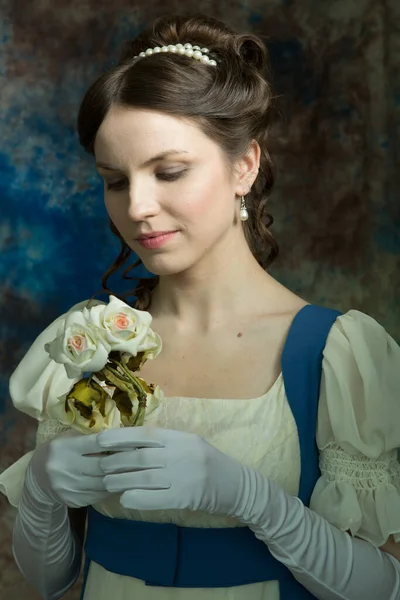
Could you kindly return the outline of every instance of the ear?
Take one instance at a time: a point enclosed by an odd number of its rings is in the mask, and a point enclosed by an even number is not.
[[[259,144],[256,140],[252,140],[244,156],[235,163],[235,192],[237,196],[245,196],[250,190],[258,174],[259,169],[261,152]]]

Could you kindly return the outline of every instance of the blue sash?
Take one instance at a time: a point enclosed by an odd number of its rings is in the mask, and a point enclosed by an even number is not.
[[[228,587],[275,580],[279,580],[281,600],[310,600],[315,597],[298,583],[288,569],[273,557],[264,543],[257,539],[248,527],[222,528],[201,528],[183,527],[172,524],[135,521],[105,517],[89,506],[85,551],[84,581],[81,596],[83,600],[85,585],[90,564],[92,560],[111,572],[140,579],[151,586],[210,588]],[[298,428],[301,462],[299,497],[305,505],[309,504],[312,492],[320,473],[318,462],[319,458],[315,437],[323,352],[330,329],[340,312],[313,305],[307,305],[297,313],[290,327],[281,358],[282,371],[286,395]]]

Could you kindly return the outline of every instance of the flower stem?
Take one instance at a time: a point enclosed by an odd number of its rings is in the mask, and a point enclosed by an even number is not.
[[[135,416],[134,422],[134,426],[142,426],[144,422],[146,407],[144,403],[144,405],[140,403],[139,402],[139,406]]]
[[[125,375],[124,374],[124,373],[117,369],[112,366],[110,365],[112,364],[107,364],[105,368],[107,368],[111,370],[120,380],[126,382],[126,383],[130,383],[131,382],[130,378]],[[113,365],[118,364],[114,361],[112,361],[112,363]],[[103,367],[103,371],[104,373],[104,369]]]
[[[111,367],[105,366],[102,371],[108,380],[119,389],[126,392],[132,391],[131,385],[123,379],[122,379],[117,371]]]
[[[138,395],[139,401],[142,397],[145,401],[147,398],[147,394],[140,382],[139,378],[134,375],[126,366],[122,361],[118,361],[114,359],[114,361],[124,372],[129,379]]]
[[[143,425],[145,416],[147,400],[147,393],[143,387],[139,379],[133,375],[129,369],[121,362],[113,359],[113,363],[120,367],[124,371],[125,376],[109,364],[102,369],[102,371],[109,381],[119,389],[127,393],[133,407],[133,402],[137,396],[138,404],[138,408],[134,417],[133,420],[132,426],[139,426]]]

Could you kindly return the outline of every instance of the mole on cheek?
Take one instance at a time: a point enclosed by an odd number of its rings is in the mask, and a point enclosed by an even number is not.
[[[237,334],[237,337],[242,337],[243,334],[240,332]]]

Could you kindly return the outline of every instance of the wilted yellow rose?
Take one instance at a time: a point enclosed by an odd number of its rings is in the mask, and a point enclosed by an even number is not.
[[[131,394],[131,399],[127,392],[117,389],[113,392],[113,398],[121,416],[121,422],[124,427],[138,426],[143,424],[144,416],[147,416],[157,408],[164,396],[159,386],[155,386],[152,384],[147,384],[143,379],[138,378],[146,393],[146,406],[140,406],[136,394]]]
[[[92,379],[82,379],[73,386],[70,392],[60,397],[58,403],[48,408],[49,415],[74,429],[83,433],[97,433],[105,429],[116,428],[121,427],[121,417],[120,412],[117,407],[109,392]]]
[[[137,398],[135,403],[130,399],[128,393],[119,389],[115,389],[113,395],[113,399],[120,413],[121,422],[124,427],[132,426],[136,411],[138,407],[137,404]]]

